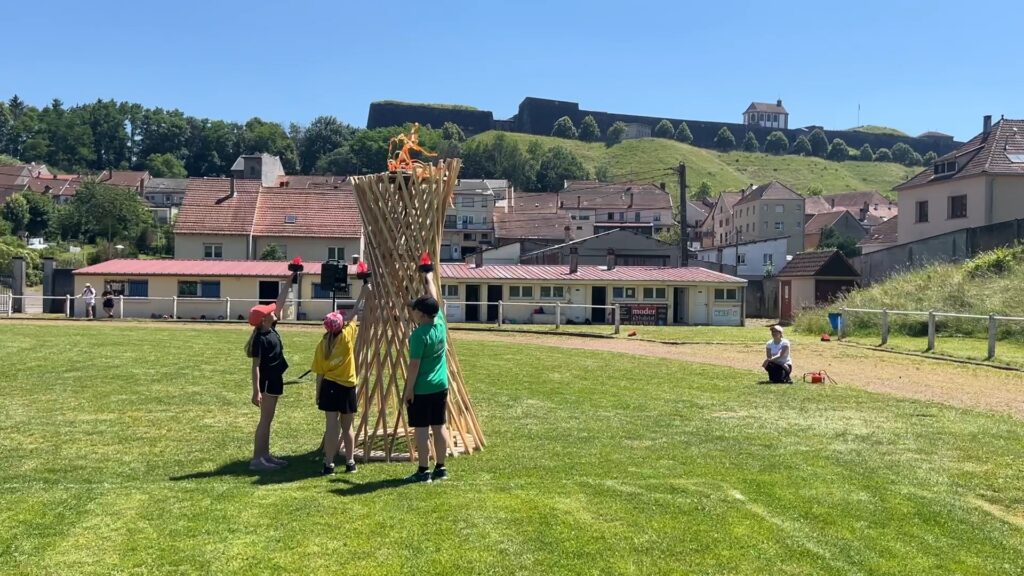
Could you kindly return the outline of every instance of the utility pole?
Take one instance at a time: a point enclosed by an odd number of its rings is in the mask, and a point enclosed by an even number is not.
[[[687,212],[687,194],[686,167],[683,162],[679,162],[677,170],[679,185],[679,204],[680,248],[681,252],[680,265],[683,267],[688,267],[688,223],[686,214]]]

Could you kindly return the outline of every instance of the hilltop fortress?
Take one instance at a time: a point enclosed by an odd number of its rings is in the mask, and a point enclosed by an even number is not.
[[[496,119],[491,111],[478,110],[468,106],[419,104],[391,101],[370,103],[367,128],[401,125],[408,122],[417,122],[438,128],[446,122],[452,122],[460,126],[467,136],[491,130],[497,130],[549,136],[555,121],[563,116],[568,116],[577,127],[587,115],[594,116],[603,135],[613,123],[620,121],[628,125],[627,137],[641,137],[650,136],[655,126],[663,119],[668,119],[675,127],[686,121],[696,146],[711,148],[715,137],[722,127],[727,127],[740,142],[747,131],[753,132],[762,146],[771,132],[778,130],[785,134],[791,145],[801,135],[808,136],[815,128],[822,128],[829,141],[839,137],[850,147],[856,149],[867,143],[874,150],[891,147],[902,141],[921,155],[933,150],[939,157],[957,148],[961,143],[954,140],[952,136],[936,132],[927,132],[916,137],[882,134],[850,130],[830,130],[814,125],[788,129],[788,114],[786,124],[779,123],[751,121],[751,113],[756,103],[741,113],[744,123],[644,116],[581,109],[578,103],[531,97],[526,97],[520,104],[516,115],[506,120]],[[782,110],[781,99],[776,106]]]

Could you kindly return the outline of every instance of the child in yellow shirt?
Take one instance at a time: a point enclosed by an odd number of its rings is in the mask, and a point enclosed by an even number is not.
[[[326,424],[323,446],[324,454],[322,475],[334,475],[334,462],[341,440],[344,444],[346,463],[345,473],[352,473],[357,470],[353,457],[354,446],[353,423],[357,408],[357,381],[355,361],[355,348],[358,329],[357,316],[353,316],[352,321],[346,323],[342,313],[336,311],[328,314],[322,321],[326,332],[316,348],[311,369],[317,376],[316,393],[318,409],[325,412]]]

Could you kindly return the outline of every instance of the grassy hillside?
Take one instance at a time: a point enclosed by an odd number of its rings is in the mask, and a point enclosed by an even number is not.
[[[660,170],[675,167],[681,160],[687,164],[688,182],[692,190],[703,180],[709,181],[715,191],[738,189],[752,183],[763,183],[775,178],[800,192],[805,192],[813,183],[821,186],[826,194],[846,191],[875,189],[890,196],[892,187],[908,179],[917,170],[892,163],[831,162],[822,159],[794,156],[776,156],[759,153],[732,152],[726,153],[692,146],[669,140],[653,138],[630,140],[609,148],[602,143],[591,143],[548,137],[514,133],[501,133],[525,146],[535,139],[547,146],[558,144],[567,147],[577,154],[592,172],[599,166],[607,164],[615,180],[631,179],[635,173],[641,179]],[[645,179],[657,182],[666,181],[672,191],[678,191],[678,186],[674,175],[652,175]],[[493,139],[499,132],[492,131],[473,137],[482,140]]]
[[[982,315],[994,314],[1024,318],[1024,246],[1012,249],[999,249],[985,253],[962,265],[944,264],[930,266],[896,276],[867,288],[854,291],[828,307],[804,312],[797,319],[797,328],[812,334],[827,331],[827,311],[841,308],[884,309],[910,311],[935,311]],[[943,318],[937,321],[937,332],[944,334],[983,337],[987,336],[987,321],[978,319],[957,319]],[[922,316],[893,316],[889,323],[894,332],[915,336],[927,335],[927,319]],[[857,315],[846,325],[854,332],[879,334],[879,315],[863,316]],[[1024,323],[1000,323],[999,337],[1024,340]]]
[[[849,130],[853,131],[876,134],[888,135],[904,137],[909,137],[909,135],[904,132],[894,128],[884,126],[870,125],[861,126],[850,128]]]

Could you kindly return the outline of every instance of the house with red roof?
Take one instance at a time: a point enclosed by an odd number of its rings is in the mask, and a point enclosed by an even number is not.
[[[272,245],[276,246],[287,260],[297,256],[309,261],[344,260],[362,252],[362,225],[352,188],[347,185],[328,188],[292,188],[288,186],[265,187],[256,179],[213,178],[191,178],[186,185],[185,195],[175,223],[175,259],[256,260]]]
[[[993,124],[991,116],[984,116],[982,131],[956,150],[940,157],[909,180],[895,187],[898,194],[899,214],[897,234],[899,245],[953,231],[1024,218],[1024,119],[1001,119]]]

